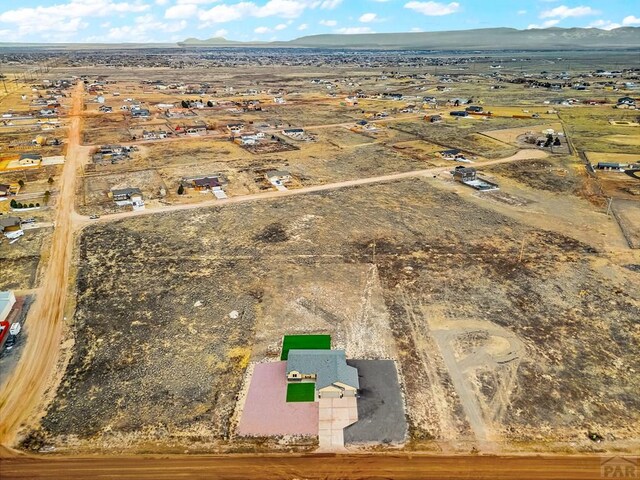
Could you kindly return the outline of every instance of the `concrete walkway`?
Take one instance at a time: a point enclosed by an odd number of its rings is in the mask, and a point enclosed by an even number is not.
[[[344,428],[354,423],[358,420],[357,405],[357,400],[354,396],[344,398],[321,398],[319,401],[319,451],[346,451],[344,444]]]

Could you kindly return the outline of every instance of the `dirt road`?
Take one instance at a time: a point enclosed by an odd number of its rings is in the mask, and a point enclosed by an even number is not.
[[[231,204],[270,199],[303,194],[333,190],[342,188],[393,181],[410,178],[434,176],[451,170],[454,166],[446,166],[391,174],[380,176],[363,178],[306,187],[298,189],[275,191],[232,197],[223,200],[213,199],[198,203],[165,206],[157,208],[137,211],[130,211],[104,216],[93,222],[109,222],[129,217],[193,209],[214,206],[221,206]],[[548,156],[543,150],[522,150],[509,157],[488,161],[478,165],[479,169],[485,166],[501,164],[519,160],[544,158]],[[73,220],[81,225],[89,222],[88,217],[76,216]]]
[[[0,444],[7,445],[13,444],[19,428],[32,415],[46,388],[58,358],[73,242],[73,234],[72,225],[70,221],[74,206],[76,170],[81,158],[80,140],[83,85],[81,81],[74,90],[68,139],[68,147],[65,165],[59,182],[60,190],[56,207],[55,222],[56,226],[51,241],[49,258],[42,281],[41,287],[29,312],[26,327],[29,340],[25,344],[21,360],[0,390]]]
[[[543,479],[573,480],[601,479],[601,465],[608,457],[590,456],[436,456],[400,454],[394,455],[293,455],[265,455],[189,456],[156,458],[134,457],[111,457],[77,458],[66,457],[36,458],[11,458],[2,460],[0,465],[3,480],[44,478],[59,479],[111,478],[124,479],[145,479],[208,478],[236,480],[257,479],[415,479],[425,480],[470,479],[476,480]],[[613,462],[625,460],[613,458]]]

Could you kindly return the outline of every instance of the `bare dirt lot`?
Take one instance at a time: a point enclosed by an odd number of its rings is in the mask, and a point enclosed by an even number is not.
[[[2,275],[0,275],[0,290],[15,289],[29,289],[34,287],[36,283],[36,277],[41,255],[41,249],[43,244],[49,241],[52,230],[49,228],[40,228],[26,231],[24,235],[14,244],[9,244],[9,240],[0,236],[0,263],[2,270]]]
[[[540,190],[545,190],[555,192],[561,192],[570,194],[578,191],[582,183],[575,173],[574,160],[570,157],[554,157],[547,159],[527,160],[507,165],[496,165],[485,169],[489,172],[514,179],[530,187]]]
[[[638,397],[629,393],[638,390],[638,336],[633,326],[640,313],[636,272],[606,261],[605,254],[571,238],[523,224],[486,209],[473,206],[455,194],[434,189],[427,180],[409,180],[271,201],[165,215],[161,224],[152,216],[91,227],[82,234],[74,354],[61,388],[37,435],[63,449],[136,449],[150,440],[166,448],[224,442],[248,357],[268,357],[283,331],[327,331],[348,351],[397,358],[408,410],[411,448],[432,449],[434,440],[458,450],[497,442],[507,449],[529,448],[590,449],[589,431],[620,445],[638,438]],[[349,325],[371,325],[372,335],[350,330]],[[526,253],[520,254],[521,238],[528,238]],[[240,313],[236,320],[228,316],[233,309]],[[447,205],[447,213],[437,210],[436,205]]]

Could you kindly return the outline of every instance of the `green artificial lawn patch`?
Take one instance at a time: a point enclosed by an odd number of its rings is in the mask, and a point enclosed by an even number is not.
[[[331,348],[331,335],[284,335],[281,360],[287,360],[289,350],[294,349],[309,349],[318,350]]]
[[[315,383],[291,383],[287,385],[287,389],[286,402],[311,402],[315,401]]]

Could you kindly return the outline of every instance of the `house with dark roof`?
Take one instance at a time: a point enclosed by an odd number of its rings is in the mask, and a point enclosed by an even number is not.
[[[286,368],[288,383],[315,382],[316,398],[332,398],[355,397],[359,388],[358,370],[346,363],[346,355],[344,350],[321,350],[294,349],[289,351]]]
[[[228,183],[227,179],[222,173],[208,175],[195,177],[183,178],[181,184],[185,187],[193,188],[197,191],[206,192],[206,191],[223,189]]]

